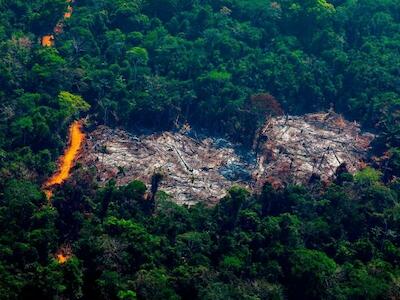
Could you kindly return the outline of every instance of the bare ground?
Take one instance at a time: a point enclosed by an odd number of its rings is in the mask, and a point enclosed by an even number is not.
[[[86,167],[96,167],[98,183],[104,184],[113,177],[120,186],[136,179],[141,180],[150,188],[153,176],[160,173],[163,178],[160,185],[160,189],[170,194],[178,204],[191,205],[199,201],[212,205],[225,195],[227,189],[236,184],[258,191],[265,182],[269,182],[278,187],[288,184],[307,184],[312,176],[317,176],[328,183],[333,177],[338,167],[345,164],[349,172],[353,173],[365,166],[364,162],[371,142],[374,136],[368,133],[362,134],[358,124],[344,120],[340,115],[331,112],[325,113],[308,114],[303,116],[284,116],[272,118],[259,130],[254,149],[256,153],[249,152],[246,158],[238,154],[237,148],[225,140],[209,138],[199,140],[182,133],[166,132],[148,135],[134,136],[125,131],[101,126],[89,133],[80,160],[81,164]]]

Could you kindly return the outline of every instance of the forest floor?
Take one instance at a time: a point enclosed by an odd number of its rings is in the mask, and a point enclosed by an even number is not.
[[[133,135],[123,130],[100,126],[88,134],[80,159],[81,166],[96,167],[97,181],[102,185],[114,178],[119,186],[136,179],[142,180],[150,188],[155,173],[163,176],[159,188],[171,195],[177,203],[191,205],[199,201],[211,205],[216,203],[232,185],[240,185],[257,191],[266,181],[278,187],[288,184],[307,184],[313,176],[327,182],[332,179],[338,167],[346,165],[347,170],[351,173],[363,168],[373,135],[367,133],[363,134],[357,123],[345,121],[340,115],[331,112],[326,113],[309,114],[302,116],[282,116],[269,119],[259,131],[253,151],[249,151],[245,156],[240,148],[222,139],[213,138],[197,139],[190,135],[177,132],[165,132],[146,135]]]

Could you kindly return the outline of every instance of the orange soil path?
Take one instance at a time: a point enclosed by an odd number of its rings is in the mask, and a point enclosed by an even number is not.
[[[57,185],[59,185],[69,178],[71,170],[74,164],[82,146],[85,136],[82,130],[82,121],[76,121],[71,124],[69,131],[69,144],[65,151],[63,156],[60,158],[57,172],[44,184],[44,190],[49,200],[52,195],[52,188]]]
[[[73,7],[71,6],[72,0],[65,0],[68,4],[67,10],[64,14],[63,19],[59,22],[58,22],[53,30],[55,34],[59,34],[63,32],[64,23],[63,21],[72,17]],[[54,34],[50,34],[42,37],[41,42],[42,46],[45,47],[50,47],[54,46],[54,42],[55,38]]]
[[[55,258],[59,264],[63,264],[67,262],[72,256],[72,249],[70,245],[63,244],[65,245],[61,246],[55,255]]]
[[[60,158],[57,172],[43,185],[43,190],[49,200],[52,196],[54,186],[61,184],[69,178],[71,170],[82,146],[85,136],[82,130],[82,121],[76,121],[69,127],[69,144],[64,153]],[[63,32],[64,23],[63,21],[71,17],[73,10],[71,4],[74,0],[66,0],[68,7],[66,12],[64,13],[63,20],[57,23],[53,31],[55,33],[53,34],[46,35],[41,38],[41,43],[43,47],[54,47],[55,34],[59,34]],[[73,253],[70,248],[65,249],[61,248],[56,254],[55,257],[59,264],[63,264],[67,262]]]

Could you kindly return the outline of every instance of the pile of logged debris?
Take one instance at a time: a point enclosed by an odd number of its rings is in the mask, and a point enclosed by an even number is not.
[[[267,181],[277,187],[289,184],[306,184],[316,178],[328,183],[333,178],[339,166],[352,174],[365,166],[366,155],[374,136],[368,133],[361,134],[359,125],[354,122],[348,122],[334,112],[310,114],[299,116],[283,116],[270,119],[260,131],[257,141],[257,170],[253,176],[259,187]]]
[[[178,204],[191,205],[199,201],[213,204],[226,194],[226,190],[236,184],[252,189],[259,190],[266,181],[277,187],[298,183],[307,184],[311,178],[319,178],[324,181],[332,179],[338,167],[346,165],[348,171],[352,173],[362,168],[371,142],[374,137],[370,134],[361,134],[358,124],[345,121],[340,115],[330,112],[295,116],[283,116],[270,118],[264,127],[260,129],[256,140],[255,153],[251,151],[244,157],[237,148],[225,140],[209,138],[197,139],[183,133],[173,132],[166,132],[148,135],[134,136],[122,130],[100,126],[88,135],[80,160],[82,165],[96,167],[98,183],[103,184],[113,178],[120,186],[136,179],[142,180],[150,188],[156,176],[161,177],[159,188],[171,195]]]

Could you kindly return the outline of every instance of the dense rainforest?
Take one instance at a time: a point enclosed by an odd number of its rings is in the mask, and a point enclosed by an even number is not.
[[[150,0],[76,0],[71,3],[61,0],[0,0],[0,299],[400,299],[400,0]],[[377,135],[371,153],[375,158],[367,168],[353,175],[342,171],[329,186],[316,182],[308,186],[288,186],[278,190],[267,184],[259,194],[235,186],[214,208],[198,204],[190,208],[174,204],[170,196],[161,191],[151,202],[146,197],[146,186],[138,180],[121,187],[110,181],[104,188],[96,185],[93,174],[77,170],[75,175],[48,200],[41,186],[56,168],[57,157],[62,153],[69,125],[76,119],[88,116],[90,123],[135,130],[173,130],[186,123],[199,130],[250,146],[256,131],[270,112],[270,107],[256,104],[257,95],[275,99],[289,115],[333,109]],[[42,47],[41,38],[52,33],[70,4],[74,8],[72,17],[64,20],[54,39],[54,47]],[[67,260],[60,262],[55,253],[63,246],[70,255]]]

